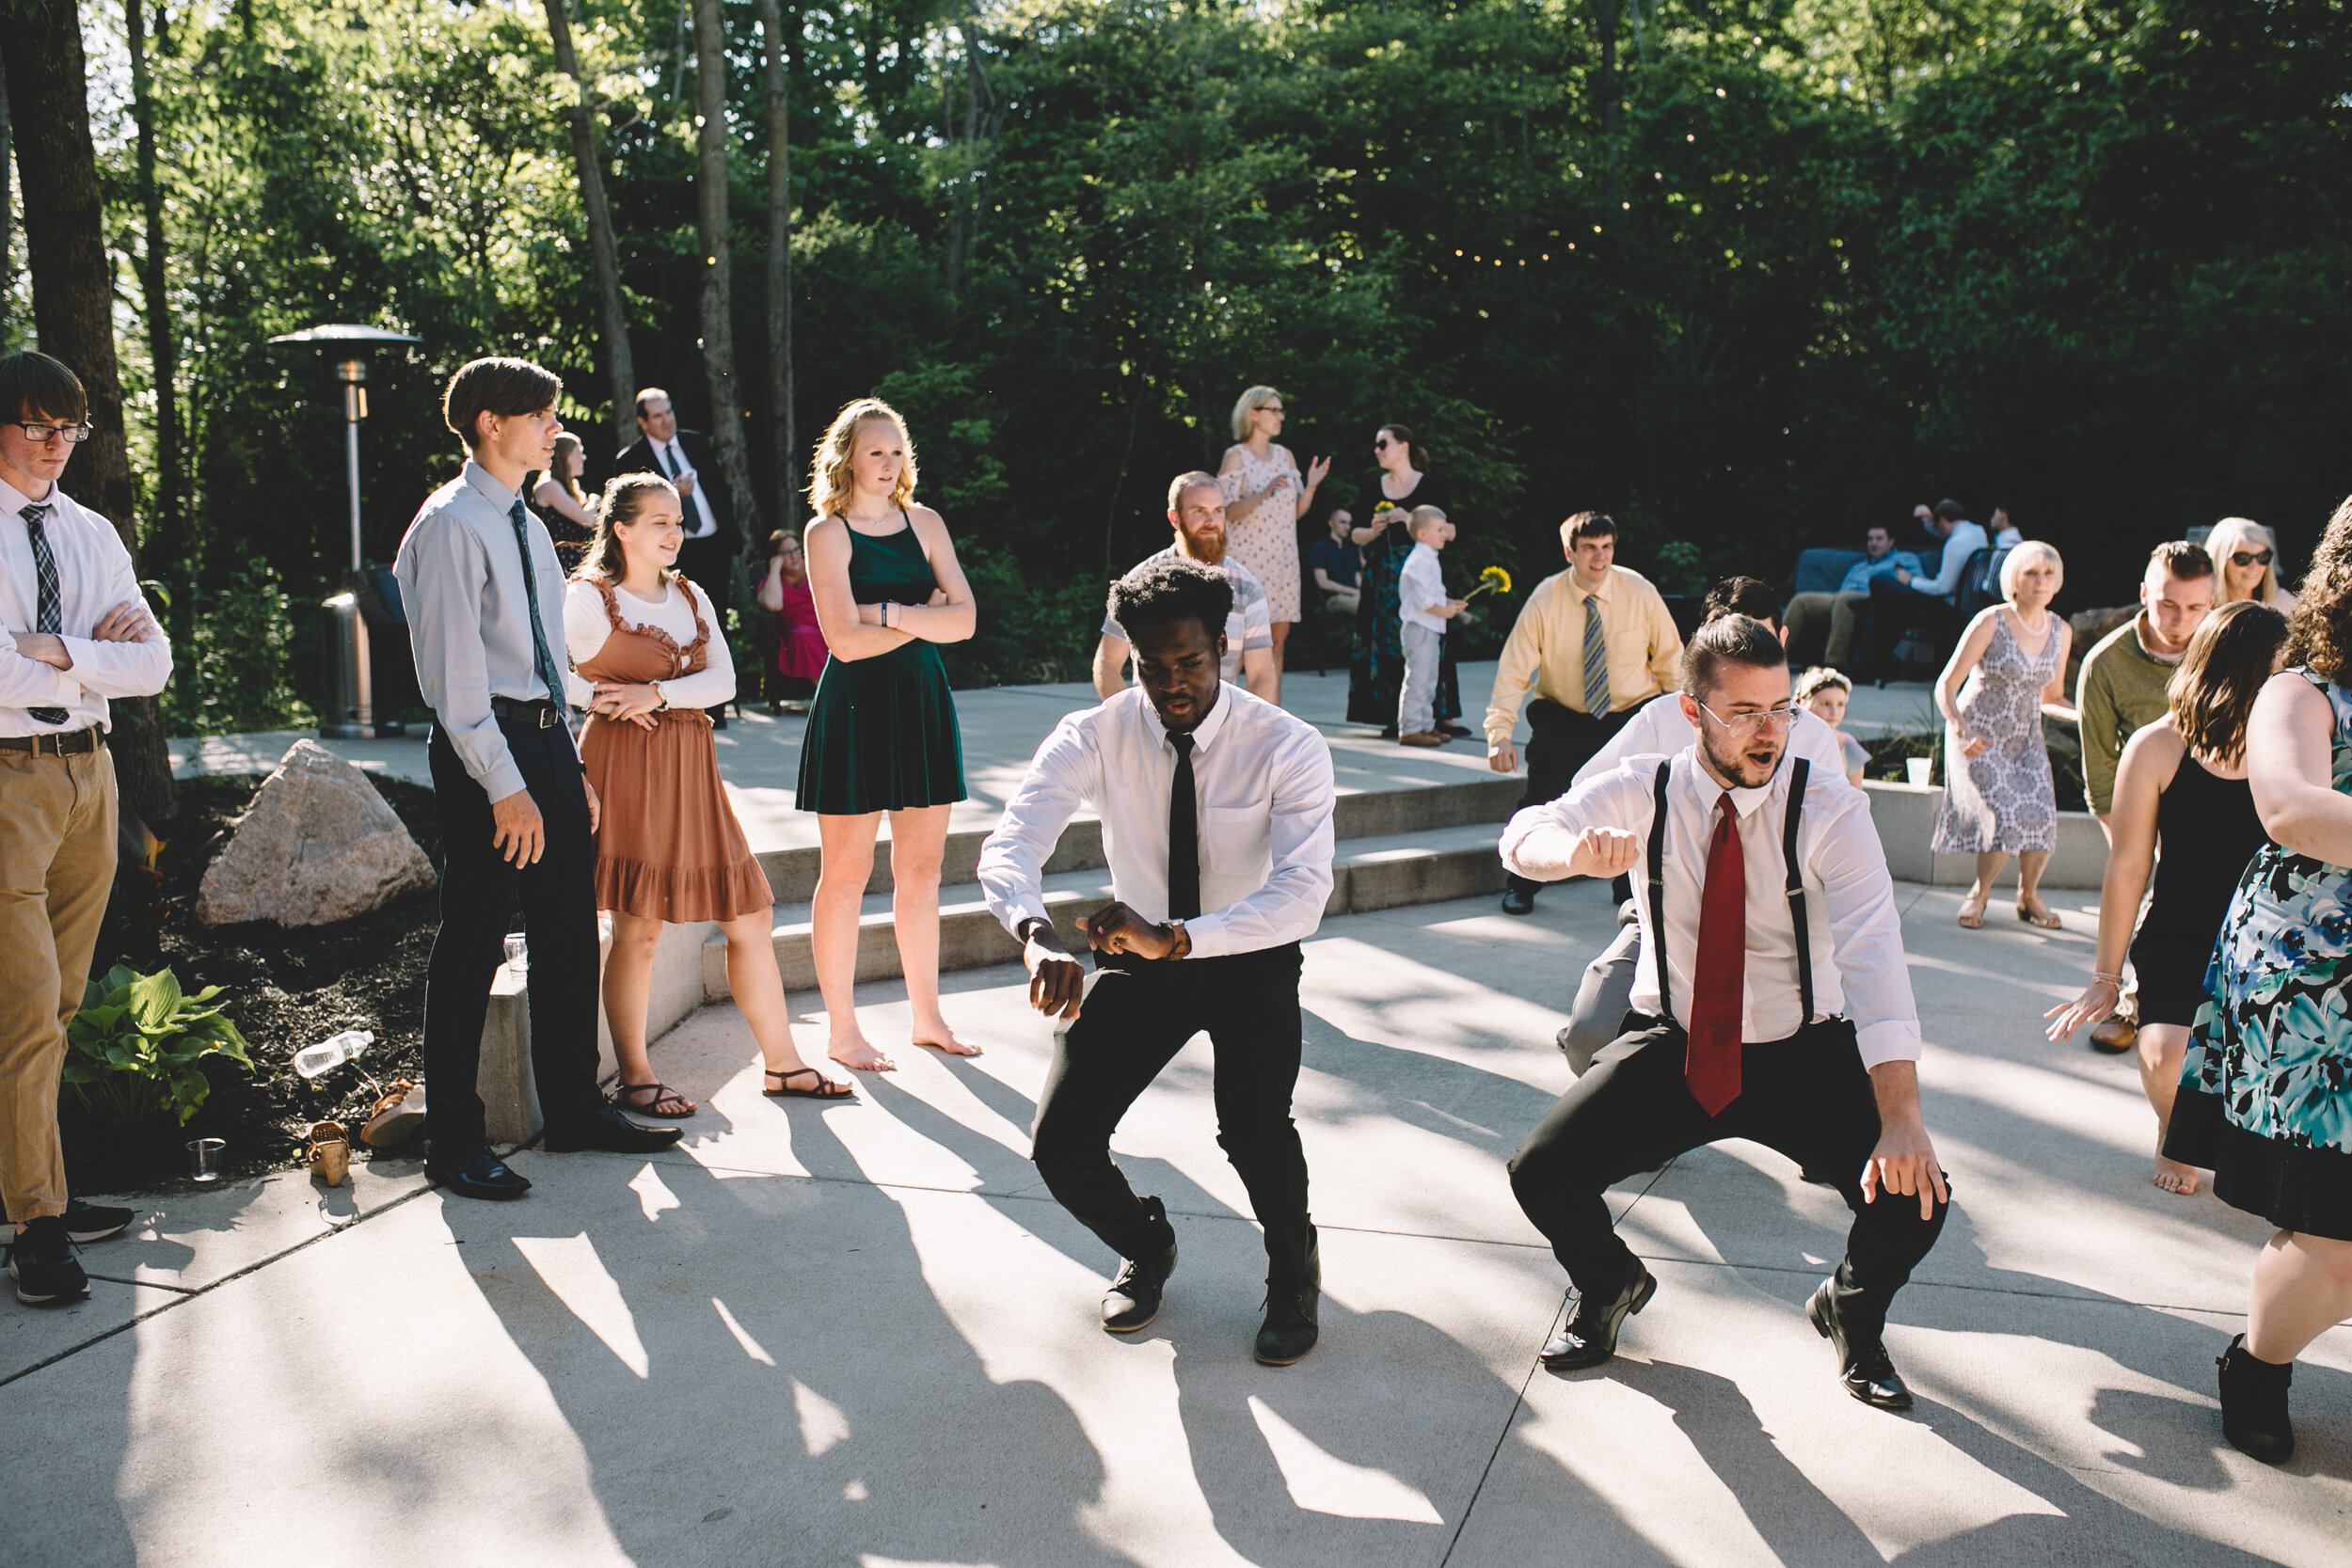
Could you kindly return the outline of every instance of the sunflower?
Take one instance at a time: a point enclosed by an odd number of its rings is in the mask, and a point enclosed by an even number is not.
[[[1508,594],[1512,588],[1512,580],[1507,571],[1499,565],[1489,565],[1480,571],[1478,583],[1466,597],[1475,597],[1479,593],[1491,592]]]

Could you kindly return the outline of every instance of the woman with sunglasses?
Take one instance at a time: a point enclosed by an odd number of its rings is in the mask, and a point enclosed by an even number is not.
[[[1405,526],[1412,508],[1428,505],[1451,512],[1452,501],[1440,482],[1415,466],[1415,442],[1408,428],[1392,422],[1379,428],[1373,448],[1377,467],[1359,513],[1369,512],[1371,521],[1349,535],[1363,553],[1346,718],[1350,722],[1380,725],[1383,738],[1395,739],[1404,669],[1399,610],[1402,567],[1414,544]],[[1442,641],[1435,713],[1438,732],[1452,737],[1470,733],[1452,721],[1462,714],[1451,636]]]
[[[1298,520],[1306,515],[1331,464],[1327,457],[1312,459],[1303,478],[1294,453],[1278,442],[1286,414],[1280,393],[1271,387],[1257,386],[1246,390],[1233,407],[1231,423],[1235,444],[1226,449],[1217,476],[1227,504],[1227,552],[1256,577],[1267,594],[1275,672],[1274,700],[1279,701],[1284,647],[1289,628],[1301,616],[1301,551],[1297,534]]]
[[[2215,526],[2204,546],[2217,569],[2217,606],[2248,598],[2287,614],[2295,612],[2297,598],[2279,585],[2275,538],[2270,529],[2245,517],[2226,517]]]

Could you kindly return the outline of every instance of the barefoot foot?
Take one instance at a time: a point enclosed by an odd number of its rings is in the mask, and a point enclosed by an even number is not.
[[[2162,1190],[2181,1196],[2191,1196],[2199,1191],[2200,1179],[2196,1168],[2158,1155],[2155,1160],[2153,1182]]]
[[[980,1047],[963,1042],[942,1019],[928,1026],[914,1029],[913,1042],[915,1046],[931,1048],[954,1056],[976,1056],[982,1053]]]
[[[829,1057],[844,1066],[857,1070],[877,1071],[895,1070],[895,1062],[863,1038],[833,1042],[828,1051]]]

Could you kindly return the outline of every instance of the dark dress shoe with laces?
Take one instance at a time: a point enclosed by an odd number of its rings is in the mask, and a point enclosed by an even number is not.
[[[1501,908],[1505,913],[1517,916],[1523,916],[1532,913],[1534,907],[1534,896],[1532,890],[1514,885],[1502,895]]]
[[[635,1123],[612,1105],[603,1105],[578,1120],[546,1130],[545,1148],[555,1153],[596,1150],[632,1154],[660,1152],[675,1146],[682,1136],[682,1129],[675,1127],[653,1128]]]
[[[1820,1335],[1831,1341],[1839,1357],[1841,1385],[1853,1399],[1876,1408],[1899,1412],[1913,1408],[1913,1396],[1892,1365],[1882,1339],[1851,1339],[1836,1312],[1833,1281],[1824,1281],[1806,1304],[1806,1316]]]
[[[1643,1309],[1656,1292],[1656,1277],[1637,1262],[1635,1273],[1614,1295],[1603,1299],[1581,1294],[1576,1311],[1564,1330],[1546,1344],[1540,1357],[1545,1369],[1555,1371],[1580,1370],[1602,1364],[1613,1357],[1623,1319]]]
[[[2238,1449],[2266,1464],[2281,1464],[2291,1458],[2296,1444],[2289,1417],[2289,1390],[2294,1364],[2272,1364],[2254,1357],[2247,1348],[2244,1334],[2234,1337],[2223,1356],[2217,1359],[2224,1436]]]
[[[1258,1363],[1270,1366],[1288,1366],[1304,1358],[1319,1341],[1320,1263],[1318,1243],[1311,1238],[1302,1282],[1284,1284],[1268,1279],[1264,1320],[1255,1340],[1253,1354]]]
[[[1178,1247],[1172,1228],[1166,1220],[1164,1203],[1155,1196],[1142,1200],[1168,1239],[1167,1245],[1141,1259],[1124,1259],[1102,1302],[1102,1324],[1107,1332],[1122,1334],[1139,1331],[1155,1320],[1161,1309],[1165,1283],[1178,1263]]]
[[[423,1169],[427,1179],[441,1188],[468,1197],[489,1200],[507,1200],[520,1197],[532,1188],[532,1182],[510,1168],[485,1146],[461,1162],[446,1163],[429,1157]]]

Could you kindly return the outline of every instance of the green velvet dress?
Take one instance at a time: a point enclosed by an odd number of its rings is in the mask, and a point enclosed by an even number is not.
[[[938,646],[928,641],[913,639],[887,653],[853,661],[833,652],[821,673],[803,739],[796,805],[803,810],[830,815],[856,815],[951,803],[966,798],[957,715]],[[855,602],[921,605],[938,586],[912,523],[898,532],[875,538],[851,530],[850,584]]]

